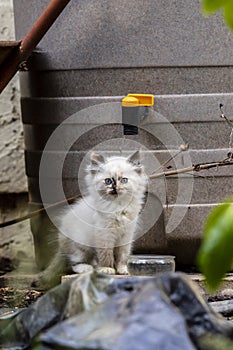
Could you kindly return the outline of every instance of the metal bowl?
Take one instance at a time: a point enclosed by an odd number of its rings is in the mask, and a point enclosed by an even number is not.
[[[128,261],[128,270],[130,274],[130,275],[143,276],[152,276],[159,273],[174,272],[175,270],[175,257],[173,256],[159,255],[131,255]]]

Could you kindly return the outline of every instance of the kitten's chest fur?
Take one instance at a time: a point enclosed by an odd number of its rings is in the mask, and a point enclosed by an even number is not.
[[[115,233],[118,238],[122,237],[126,235],[132,235],[132,230],[134,233],[136,225],[139,219],[139,213],[141,209],[141,199],[137,198],[133,198],[133,201],[131,198],[131,202],[111,203],[112,204],[107,203],[103,203],[103,207],[99,210],[97,212],[96,220],[100,222],[100,226],[108,228],[113,232],[115,229]],[[108,208],[108,210],[104,209]]]
[[[126,225],[129,220],[129,214],[128,212],[124,210],[120,210],[120,211],[115,212],[105,215],[101,215],[99,218],[100,221],[105,222],[105,225],[109,227],[122,227],[122,228]]]

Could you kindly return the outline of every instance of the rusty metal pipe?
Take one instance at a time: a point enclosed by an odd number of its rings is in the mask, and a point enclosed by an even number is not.
[[[18,69],[19,65],[19,51],[20,43],[19,41],[18,48],[13,48],[11,53],[7,58],[4,63],[4,64],[1,65],[0,70],[0,93],[2,92],[9,82],[13,77],[16,73]]]
[[[12,48],[12,52],[4,63],[0,66],[0,94],[6,86],[16,73],[19,69],[22,62],[26,60],[52,25],[63,10],[71,0],[51,0],[49,4],[42,14],[27,34],[23,40],[19,42],[18,49]]]
[[[60,14],[70,1],[71,0],[52,0],[42,14],[22,41],[20,48],[20,57],[23,61],[29,56],[32,51],[38,44],[43,37],[55,21]]]

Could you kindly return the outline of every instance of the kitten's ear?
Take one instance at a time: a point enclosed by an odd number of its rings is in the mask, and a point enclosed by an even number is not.
[[[105,159],[104,158],[101,154],[94,152],[92,152],[90,156],[91,163],[94,165],[104,164],[105,163]]]
[[[128,161],[133,164],[136,165],[140,165],[141,157],[141,153],[139,150],[137,151],[128,158]]]
[[[105,160],[103,156],[102,155],[95,152],[92,152],[90,156],[90,161],[91,161],[87,168],[87,171],[94,175],[101,170],[101,164],[102,166],[105,162]]]
[[[141,153],[140,151],[136,151],[135,153],[128,158],[128,160],[132,165],[133,163],[134,169],[138,174],[141,174],[142,172],[142,168],[144,167],[142,167],[140,162],[141,160]]]

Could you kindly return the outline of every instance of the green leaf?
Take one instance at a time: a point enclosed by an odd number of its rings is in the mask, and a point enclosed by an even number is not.
[[[232,198],[220,205],[212,211],[207,220],[204,230],[204,235],[202,244],[198,254],[198,264],[201,271],[204,275],[208,286],[210,290],[215,291],[219,286],[226,272],[230,270],[232,264],[233,256],[233,200]]]
[[[229,0],[203,0],[202,2],[202,6],[205,13],[211,13],[216,11],[224,7],[228,2],[232,2]]]
[[[225,21],[230,29],[233,30],[233,1],[231,0],[232,1],[228,1],[226,5],[224,7],[224,13],[223,13]]]
[[[202,0],[202,7],[204,14],[208,14],[221,10],[223,11],[223,16],[226,23],[231,30],[233,30],[233,0]]]

